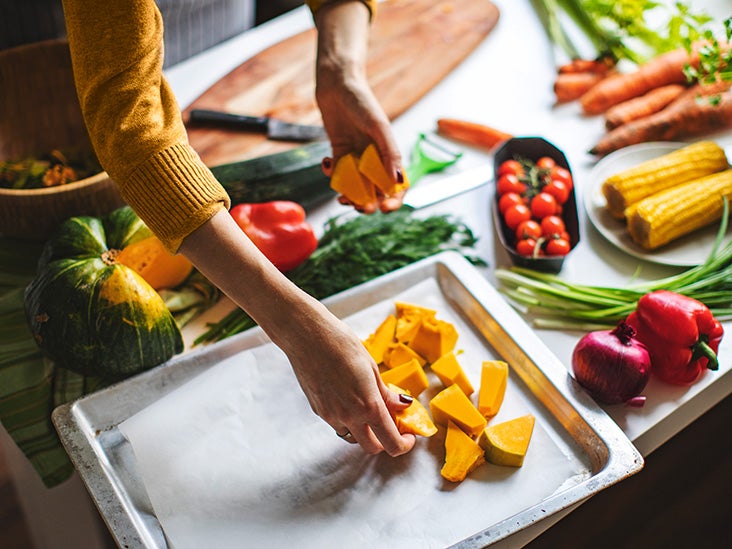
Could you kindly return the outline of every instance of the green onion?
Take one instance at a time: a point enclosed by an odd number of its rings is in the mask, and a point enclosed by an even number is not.
[[[496,269],[495,274],[501,291],[518,307],[531,318],[533,325],[540,328],[557,329],[595,330],[615,325],[635,309],[639,298],[646,293],[661,289],[665,289],[697,299],[706,305],[718,320],[732,319],[732,240],[722,247],[724,236],[727,230],[729,205],[725,199],[722,219],[713,248],[704,263],[675,275],[658,280],[630,285],[624,289],[618,288],[571,283],[561,279],[558,275],[544,273],[521,267],[513,267],[509,269]]]

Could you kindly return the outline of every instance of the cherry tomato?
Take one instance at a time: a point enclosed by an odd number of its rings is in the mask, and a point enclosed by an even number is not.
[[[563,256],[568,254],[570,250],[570,245],[569,241],[562,238],[550,238],[546,244],[546,253],[549,255],[554,255]]]
[[[542,235],[546,237],[551,237],[555,235],[560,235],[566,231],[565,224],[562,218],[556,215],[545,216],[541,221],[540,226],[542,231]]]
[[[520,176],[524,174],[524,169],[520,162],[514,159],[510,159],[501,163],[497,172],[499,176],[509,174]]]
[[[573,180],[571,174],[567,169],[560,166],[554,166],[549,173],[551,179],[556,180],[563,181],[567,186],[570,191],[573,187]]]
[[[528,206],[521,204],[516,204],[507,209],[504,215],[504,220],[509,229],[515,231],[520,223],[531,218],[531,212]]]
[[[517,240],[520,240],[528,238],[539,239],[542,235],[542,230],[540,225],[537,221],[533,219],[529,219],[521,222],[518,226],[516,230],[516,236]]]
[[[517,204],[525,204],[525,198],[518,193],[514,192],[508,192],[500,196],[498,204],[499,211],[501,214],[505,214],[505,211],[511,206]]]
[[[496,189],[497,194],[500,196],[509,192],[515,192],[519,194],[523,194],[527,188],[526,184],[520,181],[516,175],[512,174],[506,174],[499,177]]]
[[[527,238],[518,241],[516,246],[516,250],[519,255],[526,256],[530,257],[534,255],[534,254],[537,249],[537,241],[532,238]]]
[[[556,166],[556,162],[552,157],[545,156],[538,159],[535,164],[539,169],[543,169],[548,170]]]
[[[557,214],[557,202],[554,196],[545,192],[540,192],[531,199],[530,206],[531,215],[540,220],[548,216]]]
[[[551,179],[541,190],[550,194],[556,199],[557,204],[564,204],[568,200],[570,193],[569,187],[567,185],[564,181],[557,179]]]

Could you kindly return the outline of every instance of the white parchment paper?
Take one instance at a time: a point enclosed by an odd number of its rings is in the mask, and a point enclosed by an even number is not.
[[[502,409],[492,423],[534,412],[537,421],[527,457],[521,469],[484,464],[458,485],[443,480],[439,473],[444,457],[444,427],[431,439],[419,438],[413,451],[399,458],[366,455],[359,447],[342,442],[328,425],[313,414],[282,351],[270,344],[240,353],[219,363],[122,423],[120,428],[132,446],[140,473],[156,514],[173,548],[294,547],[302,548],[357,547],[439,548],[455,543],[543,500],[568,481],[586,474],[585,466],[563,443],[515,379],[510,380]],[[436,309],[439,318],[452,322],[459,332],[459,359],[477,391],[482,360],[496,358],[449,304],[432,278],[387,301],[375,304],[345,320],[364,338],[393,310],[397,299]],[[432,387],[419,398],[425,404],[442,386],[430,372]]]

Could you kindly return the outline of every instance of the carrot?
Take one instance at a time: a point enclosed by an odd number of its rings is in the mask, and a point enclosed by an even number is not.
[[[575,73],[589,73],[605,74],[614,68],[615,64],[613,60],[607,56],[603,58],[593,59],[573,59],[569,62],[559,66],[558,71],[559,74]]]
[[[698,57],[696,53],[692,54],[684,48],[679,48],[656,57],[632,72],[613,74],[592,88],[579,99],[585,114],[599,114],[604,112],[612,106],[622,102],[642,95],[655,88],[671,84],[684,84],[686,80],[683,70],[687,64],[698,65]]]
[[[716,103],[686,92],[664,109],[648,116],[624,124],[607,133],[589,152],[598,156],[603,156],[621,148],[641,142],[671,140],[705,134],[732,127],[732,94],[728,91],[720,94]]]
[[[556,99],[556,103],[559,104],[570,102],[580,98],[590,89],[606,77],[604,74],[593,72],[560,72],[557,76],[553,88]]]
[[[659,111],[677,98],[687,87],[680,84],[670,84],[653,89],[641,96],[630,99],[622,102],[609,108],[605,114],[605,126],[609,131],[619,126],[632,120],[638,119]]]
[[[438,133],[446,137],[469,144],[486,148],[491,149],[500,143],[513,137],[512,135],[488,126],[468,121],[448,118],[439,118],[437,122]]]

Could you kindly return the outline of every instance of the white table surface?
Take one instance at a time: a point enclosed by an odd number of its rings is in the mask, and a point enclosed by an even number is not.
[[[552,86],[556,72],[551,48],[529,0],[496,0],[501,15],[497,26],[469,57],[421,100],[392,124],[403,155],[407,159],[418,133],[435,131],[436,119],[443,117],[461,118],[489,125],[519,136],[542,136],[563,150],[572,168],[580,205],[584,184],[597,159],[585,152],[604,132],[602,117],[584,117],[577,102],[555,108]],[[644,393],[648,399],[643,409],[609,405],[606,409],[643,454],[649,454],[732,392],[732,337],[727,336],[719,349],[720,367],[689,388],[670,387],[652,380]],[[312,26],[311,14],[304,8],[298,8],[168,70],[166,74],[182,107],[187,106],[216,81],[249,57],[277,42]],[[561,276],[572,281],[621,287],[630,281],[640,266],[640,279],[653,280],[680,271],[636,259],[614,247],[589,223],[586,213],[580,206],[581,243],[565,261]],[[491,187],[487,186],[428,208],[425,213],[451,213],[463,219],[480,237],[478,252],[491,264],[485,275],[492,280],[492,268],[510,266],[509,257],[494,245],[489,205]],[[582,333],[539,330],[539,335],[569,369],[572,350]],[[463,158],[451,169],[451,173],[482,165],[491,166],[492,156],[485,151],[459,146],[464,152]],[[721,20],[732,14],[729,0],[695,0],[692,4]],[[506,540],[508,546],[523,545],[562,517],[558,515]],[[334,202],[314,211],[309,218],[317,229],[330,216],[344,210]],[[710,136],[728,150],[732,144],[732,131]],[[426,184],[440,176],[430,175],[419,184]],[[219,314],[228,307],[225,303],[211,314]],[[732,322],[724,325],[732,333]]]

